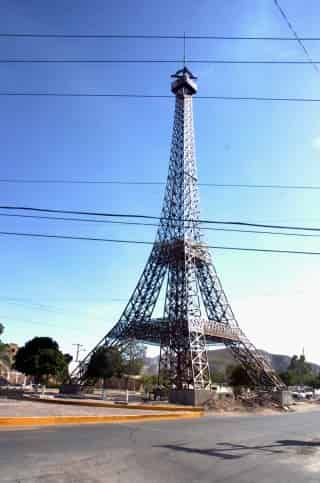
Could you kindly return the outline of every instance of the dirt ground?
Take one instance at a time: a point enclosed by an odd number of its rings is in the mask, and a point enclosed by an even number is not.
[[[320,401],[305,401],[293,402],[292,405],[285,407],[280,406],[277,402],[273,401],[269,394],[263,396],[259,395],[252,397],[245,397],[237,399],[227,398],[218,399],[210,403],[206,408],[210,413],[228,415],[226,414],[234,415],[255,413],[262,414],[271,414],[289,412],[298,412],[315,411],[320,410]]]

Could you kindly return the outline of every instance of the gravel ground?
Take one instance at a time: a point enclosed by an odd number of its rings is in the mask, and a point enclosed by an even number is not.
[[[139,415],[150,414],[155,415],[160,414],[164,414],[164,411],[130,410],[119,408],[91,407],[71,406],[56,404],[49,404],[37,402],[10,400],[8,400],[0,400],[0,417],[9,417],[48,416],[90,416],[101,415],[99,416],[108,415]],[[167,410],[165,414],[169,413]]]

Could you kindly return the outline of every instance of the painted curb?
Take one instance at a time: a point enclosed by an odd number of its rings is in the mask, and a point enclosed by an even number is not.
[[[186,413],[182,414],[171,414],[149,415],[136,415],[102,416],[59,416],[37,417],[0,417],[0,427],[25,426],[44,426],[76,424],[76,425],[87,424],[109,424],[135,422],[160,421],[167,420],[190,419],[200,418],[203,414],[197,413]]]
[[[177,406],[155,405],[133,404],[128,404],[122,403],[118,404],[112,403],[90,401],[76,400],[52,399],[40,398],[35,398],[27,396],[24,396],[24,399],[35,402],[41,402],[51,404],[73,405],[75,406],[98,407],[114,408],[133,410],[138,410],[159,411],[197,413],[203,414],[203,408],[196,407],[192,406]]]

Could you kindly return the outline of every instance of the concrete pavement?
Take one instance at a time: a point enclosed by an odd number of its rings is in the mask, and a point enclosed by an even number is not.
[[[163,410],[135,409],[113,405],[105,407],[103,405],[99,406],[90,406],[78,405],[76,400],[73,405],[65,405],[57,403],[49,404],[46,403],[21,400],[17,401],[11,400],[0,400],[0,419],[6,417],[18,417],[65,416],[101,416],[108,415],[112,416],[125,415],[142,415],[149,414],[153,415],[168,414],[177,414],[175,411]],[[188,407],[184,407],[184,412],[188,412]]]
[[[320,481],[320,411],[306,413],[285,414],[269,416],[219,417],[208,416],[200,419],[157,423],[61,427],[16,431],[0,431],[0,456],[1,482],[40,483],[95,483],[100,482],[137,483],[145,482],[160,483],[195,483],[199,482],[222,483],[308,483]]]
[[[89,424],[122,423],[137,421],[141,422],[153,420],[153,421],[194,418],[201,417],[204,412],[188,412],[185,408],[184,412],[180,411],[151,410],[143,409],[138,410],[126,407],[118,407],[115,405],[96,405],[92,406],[88,405],[79,405],[76,401],[72,405],[56,404],[52,401],[48,404],[40,401],[22,400],[17,401],[7,400],[0,401],[0,429],[4,427],[21,426],[41,426],[71,424]]]

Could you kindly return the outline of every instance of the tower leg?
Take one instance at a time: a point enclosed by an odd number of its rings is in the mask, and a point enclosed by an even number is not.
[[[172,387],[179,389],[193,388],[194,389],[210,389],[210,376],[205,337],[202,331],[190,330],[189,335],[184,346],[174,344],[174,338],[170,344],[169,341],[162,341],[160,349],[159,366],[159,373],[158,382],[161,378],[165,381]]]
[[[143,333],[143,322],[150,320],[166,273],[166,266],[163,262],[161,255],[159,246],[155,245],[152,250],[146,265],[134,291],[118,322],[97,344],[78,365],[71,375],[71,379],[75,382],[84,383],[86,378],[86,369],[92,355],[99,347],[111,345],[121,345],[125,339],[137,338],[137,326]]]
[[[162,378],[170,388],[180,389],[178,390],[189,388],[193,383],[193,378],[190,347],[189,349],[188,343],[182,345],[181,342],[177,344],[162,343],[160,348],[159,371],[159,378]]]
[[[190,331],[190,350],[191,360],[193,375],[193,383],[194,389],[203,389],[210,390],[210,373],[207,352],[205,336],[203,332],[198,332]]]
[[[209,261],[201,261],[198,266],[198,276],[200,287],[207,313],[209,319],[218,321],[237,328],[240,334],[240,340],[227,342],[225,344],[231,351],[235,359],[239,361],[255,385],[276,387],[280,389],[285,387],[274,371],[271,365],[264,356],[248,339],[240,329],[224,292],[220,281],[208,254]]]

